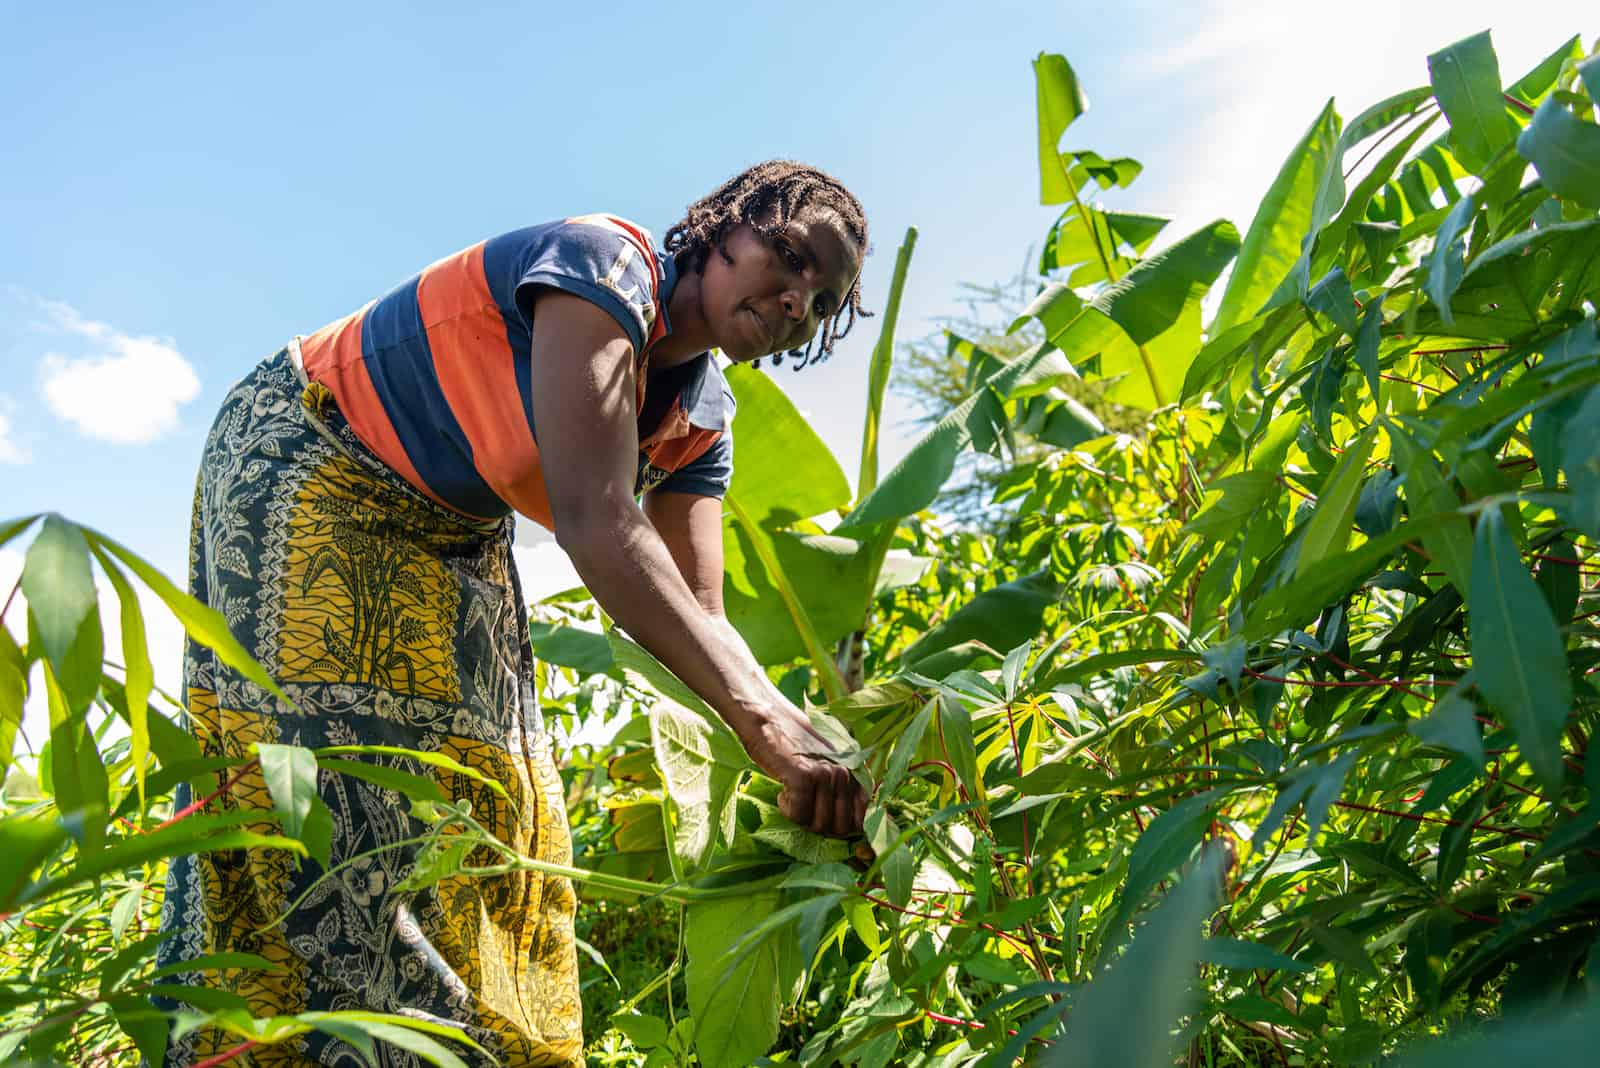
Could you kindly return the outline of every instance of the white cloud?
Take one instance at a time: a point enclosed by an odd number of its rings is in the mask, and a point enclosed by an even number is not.
[[[51,351],[42,358],[43,389],[48,406],[58,416],[74,424],[84,435],[118,444],[136,444],[152,441],[177,427],[179,406],[197,397],[201,385],[194,369],[170,339],[125,334],[105,323],[87,319],[66,303],[41,301],[53,327],[89,341],[91,352],[75,357]]]
[[[12,438],[13,430],[9,415],[11,404],[10,399],[0,396],[0,464],[20,465],[29,462],[31,458],[29,452]]]
[[[1554,0],[1540,6],[1538,19],[1516,17],[1503,3],[1463,0],[1447,5],[1406,0],[1351,0],[1315,15],[1303,5],[1271,0],[1210,0],[1189,11],[1194,33],[1175,32],[1173,43],[1141,63],[1142,76],[1152,85],[1177,85],[1214,106],[1186,103],[1173,156],[1187,165],[1145,172],[1160,187],[1143,190],[1179,217],[1165,236],[1173,240],[1218,217],[1229,218],[1243,231],[1286,155],[1331,95],[1345,120],[1394,93],[1428,83],[1427,55],[1467,36],[1490,28],[1504,82],[1512,83],[1572,34],[1592,27],[1592,1]],[[1432,132],[1446,131],[1442,119]]]

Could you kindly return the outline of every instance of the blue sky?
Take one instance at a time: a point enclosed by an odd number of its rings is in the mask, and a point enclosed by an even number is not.
[[[213,412],[229,385],[288,338],[349,312],[440,257],[505,229],[573,213],[608,210],[663,233],[687,203],[747,164],[776,155],[810,160],[838,174],[865,203],[876,249],[863,274],[867,306],[881,308],[899,235],[913,222],[922,230],[902,318],[901,337],[925,334],[957,306],[958,284],[1012,276],[1055,214],[1037,204],[1032,57],[1042,49],[1067,54],[1093,105],[1066,145],[1138,157],[1146,173],[1116,204],[1176,216],[1172,238],[1223,215],[1243,229],[1282,157],[1330,94],[1346,117],[1389,92],[1426,82],[1426,53],[1491,27],[1508,82],[1576,31],[1591,43],[1600,25],[1588,3],[1543,2],[1536,20],[1498,4],[1357,0],[1313,9],[1286,2],[963,3],[645,4],[321,3],[208,5],[95,3],[11,5],[0,87],[8,118],[0,147],[0,517],[53,508],[119,537],[171,573],[182,575],[195,463]],[[877,326],[869,319],[823,367],[779,378],[855,476],[866,360]],[[518,553],[534,590],[565,582],[555,546],[531,543]],[[0,551],[0,580],[8,590],[21,563],[16,545]],[[885,466],[911,442],[891,424]]]

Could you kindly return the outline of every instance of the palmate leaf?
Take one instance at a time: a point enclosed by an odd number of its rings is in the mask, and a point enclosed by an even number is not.
[[[977,640],[997,649],[1009,649],[1038,635],[1045,610],[1059,599],[1060,590],[1050,571],[1045,569],[994,587],[978,595],[937,626],[930,629],[902,654],[902,662],[911,665],[963,642]]]
[[[1600,290],[1600,218],[1577,222],[1555,224],[1516,234],[1488,248],[1470,263],[1451,300],[1454,322],[1449,331],[1456,336],[1498,342],[1533,331],[1546,320],[1593,299]],[[1433,328],[1424,314],[1418,322],[1423,331]]]
[[[1473,663],[1478,685],[1492,708],[1505,716],[1537,777],[1550,791],[1558,790],[1562,781],[1561,737],[1573,699],[1563,643],[1549,608],[1520,557],[1516,543],[1498,509],[1490,507],[1480,517],[1475,540],[1472,589],[1468,599]]]
[[[122,545],[99,533],[85,530],[85,534],[93,543],[116,557],[157,595],[176,616],[190,638],[215,652],[222,662],[289,705],[294,705],[259,664],[232,635],[225,620],[219,613],[180,590],[158,570]]]

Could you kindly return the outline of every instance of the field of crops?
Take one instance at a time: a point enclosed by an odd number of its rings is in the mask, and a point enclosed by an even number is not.
[[[576,880],[591,1065],[1123,1066],[1588,1063],[1600,1035],[1600,764],[1586,752],[1600,721],[1600,335],[1600,57],[1575,36],[1531,71],[1503,73],[1486,33],[1429,56],[1430,82],[1343,118],[1331,101],[1305,131],[1250,218],[1172,237],[1162,216],[1104,209],[1096,195],[1135,184],[1142,166],[1114,150],[1063,149],[1086,98],[1066,57],[1036,59],[1040,169],[1015,191],[1063,208],[1042,241],[1029,304],[969,337],[950,332],[936,361],[961,394],[892,471],[878,472],[879,419],[896,363],[900,287],[916,284],[915,231],[905,235],[866,382],[863,457],[854,485],[782,391],[782,372],[735,367],[737,465],[724,516],[727,615],[871,793],[863,844],[820,838],[790,823],[727,726],[577,590],[531,608],[545,714],[573,744],[563,769],[576,853],[571,869],[520,856],[482,831],[468,802],[438,788],[439,754],[266,745],[235,759],[201,757],[171,696],[154,692],[135,583],[152,588],[198,641],[269,689],[276,684],[240,652],[226,625],[113,539],[55,515],[4,522],[0,542],[26,543],[27,631],[0,630],[0,1062],[114,1066],[158,1059],[169,1025],[220,1027],[238,1039],[222,1063],[242,1063],[310,1028],[332,1031],[382,1064],[462,1064],[451,1029],[410,1017],[331,1012],[262,1020],[218,990],[173,985],[153,963],[166,858],[200,850],[287,850],[303,863],[329,865],[317,776],[347,776],[408,810],[427,849],[405,890],[531,869]],[[273,809],[171,805],[177,782],[211,799],[246,765],[264,773]],[[49,700],[49,742],[18,735],[31,681]],[[982,508],[956,522],[940,494],[982,483]],[[120,619],[100,618],[95,569],[121,600]],[[203,963],[218,970],[268,965],[234,953]],[[126,664],[104,658],[108,629],[119,628]],[[153,991],[183,1003],[171,1018],[149,1004]]]

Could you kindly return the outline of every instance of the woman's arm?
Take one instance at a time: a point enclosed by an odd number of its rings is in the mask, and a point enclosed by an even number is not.
[[[714,621],[690,589],[669,549],[633,497],[638,455],[633,348],[610,314],[578,296],[544,289],[535,300],[531,375],[534,421],[557,540],[599,603],[630,634],[711,705],[736,733],[757,765],[784,785],[779,807],[787,817],[820,833],[844,836],[858,833],[866,804],[862,790],[846,769],[813,755],[827,748],[794,706],[780,696],[731,628]]]

